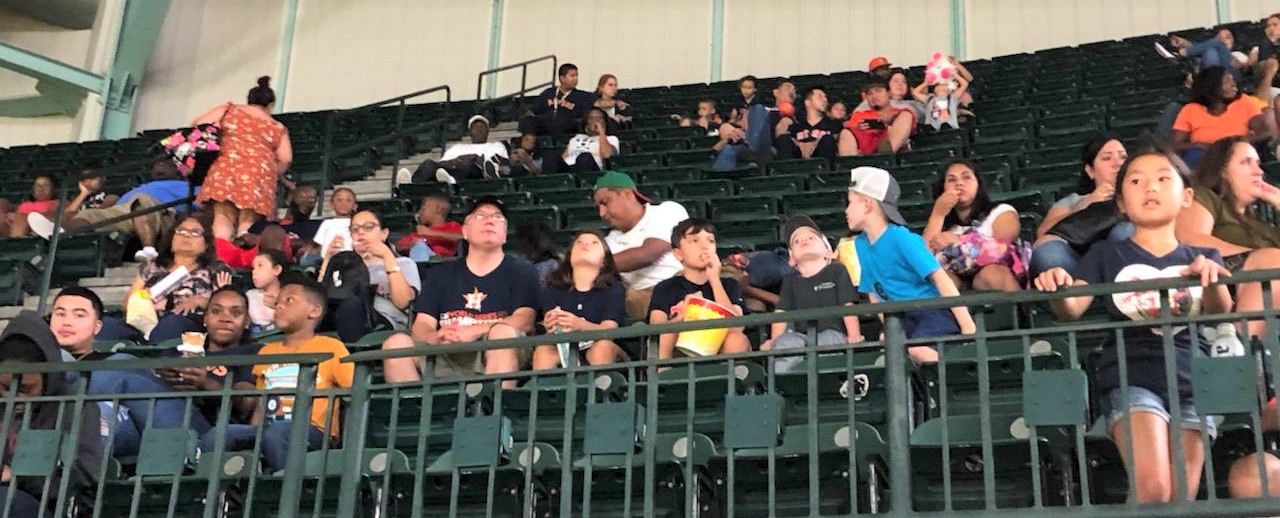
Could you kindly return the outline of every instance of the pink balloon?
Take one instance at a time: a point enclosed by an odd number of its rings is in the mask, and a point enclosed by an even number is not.
[[[947,69],[943,69],[940,73],[942,78],[945,79],[950,79],[952,70],[949,68],[945,68]]]
[[[925,77],[926,83],[933,84],[936,80],[936,74],[932,71],[927,71]]]
[[[935,52],[933,55],[933,59],[934,61],[941,60],[943,56],[944,55],[940,52]]]

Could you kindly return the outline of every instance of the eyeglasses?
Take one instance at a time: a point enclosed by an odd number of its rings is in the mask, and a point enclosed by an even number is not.
[[[178,228],[174,230],[175,235],[179,235],[187,237],[195,238],[199,238],[204,236],[204,231],[201,229]]]
[[[495,222],[504,222],[508,219],[503,214],[494,212],[494,213],[477,212],[470,215],[469,217],[479,221],[491,220]]]
[[[381,228],[380,224],[376,222],[369,222],[362,225],[351,225],[350,230],[352,233],[361,232],[371,232],[377,230]]]

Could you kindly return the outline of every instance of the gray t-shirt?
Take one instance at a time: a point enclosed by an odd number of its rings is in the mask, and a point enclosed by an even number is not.
[[[1054,203],[1053,208],[1064,208],[1070,210],[1074,209],[1084,200],[1086,196],[1078,193],[1071,193]]]
[[[954,130],[959,128],[957,108],[960,99],[953,95],[946,98],[941,98],[931,95],[927,99],[923,106],[924,108],[924,123],[936,130],[940,129],[944,124],[951,126]]]
[[[370,284],[376,288],[376,294],[373,305],[375,310],[390,322],[395,330],[407,330],[409,322],[409,311],[397,308],[389,298],[390,290],[390,283],[385,265],[381,260],[367,265],[370,276]],[[414,299],[421,290],[421,282],[416,263],[411,259],[404,257],[400,257],[396,259],[401,273],[406,281],[414,290]]]

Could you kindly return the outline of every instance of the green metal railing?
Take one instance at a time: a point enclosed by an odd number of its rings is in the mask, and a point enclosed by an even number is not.
[[[1095,425],[1102,413],[1091,390],[1091,355],[1112,346],[1124,357],[1126,328],[1162,328],[1168,377],[1174,375],[1173,328],[1187,326],[1193,333],[1216,322],[1260,319],[1276,330],[1277,309],[1193,317],[1173,314],[1166,297],[1158,314],[1140,323],[1089,317],[1071,324],[1054,323],[1043,314],[1042,304],[1056,297],[1189,288],[1186,278],[1117,284],[1099,284],[1058,292],[978,293],[956,298],[750,315],[722,321],[689,322],[456,345],[358,351],[343,360],[356,368],[353,388],[315,391],[305,384],[321,357],[139,360],[40,367],[38,371],[149,369],[188,365],[300,362],[304,367],[296,392],[343,402],[341,441],[309,452],[301,439],[306,430],[295,420],[285,476],[230,469],[229,463],[256,466],[257,452],[227,453],[224,444],[204,452],[180,474],[115,477],[103,468],[101,483],[87,495],[101,501],[132,496],[127,507],[93,506],[96,514],[187,516],[255,515],[304,516],[837,516],[880,514],[891,516],[1268,516],[1280,514],[1280,498],[1223,500],[1223,464],[1275,442],[1259,412],[1260,386],[1275,386],[1261,374],[1280,372],[1280,337],[1269,331],[1247,357],[1194,359],[1195,403],[1200,415],[1226,415],[1218,440],[1206,446],[1204,498],[1179,504],[1131,504],[1135,482],[1120,460],[1123,455]],[[858,314],[871,331],[876,313],[885,314],[883,338],[862,343],[704,358],[644,359],[602,366],[576,365],[546,371],[443,377],[432,367],[460,354],[588,340],[650,340],[658,334],[731,326],[753,333],[778,321],[808,321]],[[908,360],[907,347],[923,343],[905,338],[899,312],[947,307],[958,302],[974,309],[977,334],[927,340],[941,345],[941,362],[920,365]],[[216,428],[229,424],[229,398],[265,394],[228,388],[212,393],[159,393],[95,396],[81,383],[73,397],[2,400],[9,402],[57,401],[65,405],[102,401],[223,398]],[[424,358],[422,381],[388,384],[381,375],[384,359]],[[1232,285],[1280,278],[1280,271],[1244,272],[1223,282]],[[0,374],[33,371],[29,366],[1,364]],[[784,357],[800,360],[791,370],[778,367]],[[503,379],[521,381],[518,388],[499,388]],[[1171,414],[1181,415],[1177,397],[1169,399]],[[205,501],[198,514],[182,503]],[[294,414],[309,415],[302,397]],[[1033,326],[1011,327],[1010,321],[1033,322]]]
[[[331,169],[335,160],[361,154],[376,146],[399,142],[404,139],[434,128],[441,128],[447,124],[448,120],[447,116],[452,102],[452,91],[448,85],[439,85],[433,87],[349,109],[332,112],[327,116],[322,159],[322,177],[319,191],[323,193],[333,184]],[[377,109],[392,106],[396,107],[396,122],[394,131],[368,140],[352,144],[342,148],[334,149],[334,136],[338,123],[342,120],[356,115],[368,113]],[[441,91],[445,93],[444,109],[446,116],[430,120],[405,128],[405,114],[410,99],[417,99]],[[394,158],[396,162],[408,156],[412,153],[397,148]],[[317,201],[317,212],[323,211],[324,196],[320,196]],[[442,133],[436,136],[441,147],[447,141]]]
[[[477,76],[476,97],[477,101],[485,100],[482,96],[485,78],[495,82],[497,74],[510,70],[520,69],[521,75],[519,91],[486,100],[491,102],[511,97],[523,97],[525,94],[547,88],[555,85],[558,65],[558,58],[554,55],[545,55],[539,57],[479,72]],[[549,60],[551,67],[550,77],[548,81],[532,85],[528,85],[528,69],[531,65]]]

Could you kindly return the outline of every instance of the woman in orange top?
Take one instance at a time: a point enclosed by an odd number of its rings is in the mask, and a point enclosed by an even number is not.
[[[1191,99],[1180,111],[1173,125],[1172,138],[1174,148],[1190,166],[1194,167],[1208,146],[1214,142],[1227,137],[1243,136],[1252,141],[1269,139],[1274,133],[1274,124],[1263,117],[1258,103],[1239,92],[1234,77],[1221,66],[1204,68],[1195,76],[1190,93]]]
[[[210,168],[198,199],[202,203],[212,202],[214,216],[213,231],[217,239],[230,241],[247,232],[249,227],[260,217],[274,218],[276,210],[276,189],[279,176],[287,170],[293,158],[290,139],[286,127],[272,117],[275,99],[274,91],[269,87],[269,77],[264,76],[258,79],[258,86],[249,91],[246,105],[228,103],[210,110],[195,120],[192,125],[220,122],[221,154]]]

